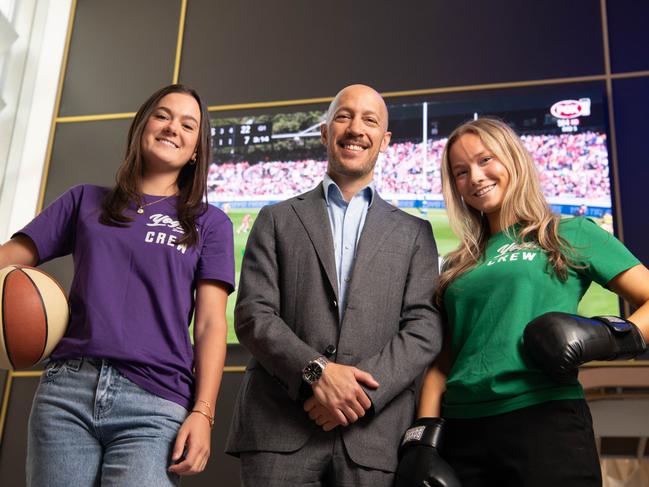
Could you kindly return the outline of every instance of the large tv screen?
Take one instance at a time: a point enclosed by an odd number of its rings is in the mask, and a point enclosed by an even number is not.
[[[494,116],[503,119],[517,131],[535,160],[544,193],[553,210],[566,218],[579,214],[591,217],[610,232],[614,230],[610,169],[603,86],[590,84],[461,93],[432,96],[386,98],[390,116],[391,143],[387,151],[380,156],[375,169],[375,182],[382,197],[403,209],[431,222],[441,255],[456,247],[459,242],[450,230],[441,194],[440,160],[448,135],[459,123],[481,116]],[[214,155],[208,178],[208,200],[227,212],[234,224],[236,253],[237,279],[248,234],[260,208],[310,190],[320,182],[326,169],[326,152],[320,140],[320,127],[327,111],[325,105],[305,105],[227,114],[215,113],[211,121]],[[620,313],[617,296],[594,284],[580,304],[580,312],[587,315]],[[232,322],[233,296],[228,307],[228,320]],[[230,329],[229,342],[236,343],[234,332]]]

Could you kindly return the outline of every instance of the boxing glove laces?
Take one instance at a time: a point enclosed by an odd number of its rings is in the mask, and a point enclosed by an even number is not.
[[[455,473],[439,454],[437,450],[442,434],[442,430],[444,422],[442,418],[429,418],[418,418],[405,433],[398,451],[399,462],[396,474],[395,487],[460,487],[461,485]]]

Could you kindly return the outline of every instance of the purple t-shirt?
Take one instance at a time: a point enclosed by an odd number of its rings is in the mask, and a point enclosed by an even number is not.
[[[19,232],[30,237],[36,245],[41,263],[57,257],[72,253],[74,261],[74,275],[69,297],[71,317],[67,332],[51,356],[55,359],[90,357],[107,359],[127,377],[145,390],[190,408],[194,391],[193,352],[188,331],[194,308],[194,297],[197,281],[203,279],[217,280],[226,284],[231,292],[234,285],[234,259],[232,223],[222,211],[211,205],[196,221],[199,238],[198,245],[188,247],[177,244],[184,232],[176,218],[176,196],[159,201],[160,197],[144,195],[144,203],[155,203],[144,207],[144,214],[137,214],[134,206],[126,212],[135,220],[124,228],[103,225],[98,221],[102,201],[108,190],[99,186],[81,185],[73,188],[61,196]]]

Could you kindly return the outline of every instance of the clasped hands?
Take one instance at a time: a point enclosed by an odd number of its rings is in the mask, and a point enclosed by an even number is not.
[[[365,415],[366,411],[371,407],[372,403],[362,386],[374,389],[378,388],[379,384],[370,374],[355,367],[330,362],[326,366],[320,379],[312,385],[313,395],[304,402],[304,409],[312,420],[325,431],[329,431],[338,426],[347,426]]]

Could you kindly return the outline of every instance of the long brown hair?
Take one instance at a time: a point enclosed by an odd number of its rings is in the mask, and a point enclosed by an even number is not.
[[[477,265],[484,254],[490,235],[490,229],[486,215],[466,204],[463,200],[456,186],[451,168],[450,151],[454,143],[465,134],[477,135],[483,144],[505,167],[509,175],[509,183],[504,196],[500,213],[500,227],[511,233],[511,225],[518,223],[515,233],[510,236],[518,241],[536,243],[547,253],[549,266],[562,281],[567,278],[568,269],[581,267],[574,260],[574,248],[558,234],[559,216],[552,213],[542,193],[537,171],[531,156],[516,133],[504,121],[485,117],[464,123],[455,129],[449,137],[442,155],[442,190],[451,228],[460,239],[460,245],[446,256],[436,291],[436,303],[442,306],[444,292],[453,281]]]
[[[207,177],[209,165],[211,161],[211,144],[209,118],[207,110],[195,89],[179,84],[172,84],[157,91],[148,98],[138,110],[129,129],[125,157],[116,175],[116,185],[111,189],[102,202],[102,209],[99,220],[102,224],[120,227],[125,227],[134,219],[124,214],[130,204],[142,205],[142,196],[139,190],[142,179],[144,164],[141,149],[142,134],[149,119],[161,99],[169,93],[183,93],[192,96],[197,102],[200,108],[200,121],[195,163],[185,164],[178,175],[177,184],[179,189],[177,207],[178,219],[184,231],[184,235],[178,242],[191,246],[198,242],[198,235],[195,225],[196,218],[207,210]]]

